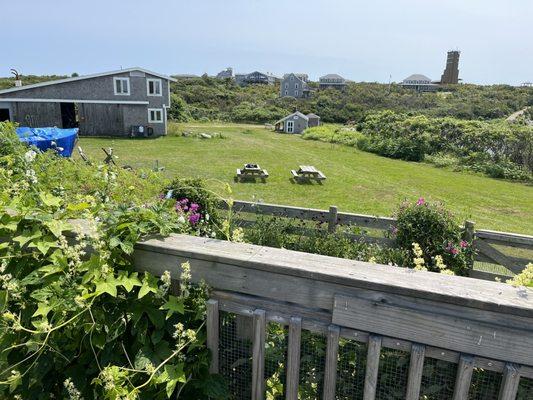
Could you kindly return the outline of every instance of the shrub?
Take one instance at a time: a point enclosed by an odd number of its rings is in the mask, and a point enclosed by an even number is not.
[[[464,232],[455,219],[453,215],[440,204],[428,203],[422,197],[415,203],[402,203],[397,214],[397,223],[395,229],[396,242],[399,247],[411,253],[413,259],[411,267],[423,267],[431,271],[439,272],[446,268],[458,275],[467,275],[469,267],[473,264],[474,251],[471,242],[463,240]]]
[[[362,138],[362,134],[354,130],[346,128],[337,127],[333,125],[321,125],[321,126],[309,128],[304,131],[301,138],[308,140],[315,140],[330,143],[336,143],[354,147],[357,147],[358,141]]]

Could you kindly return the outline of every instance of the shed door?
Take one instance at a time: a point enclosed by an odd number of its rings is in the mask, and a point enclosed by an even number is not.
[[[293,133],[294,131],[294,121],[287,121],[287,133]]]
[[[6,121],[10,121],[10,112],[8,108],[0,108],[0,122]]]
[[[80,104],[79,111],[79,121],[80,135],[95,136],[123,136],[127,134],[126,130],[124,126],[122,105],[117,104]]]

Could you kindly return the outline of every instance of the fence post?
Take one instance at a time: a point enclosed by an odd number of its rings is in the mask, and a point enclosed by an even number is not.
[[[464,227],[465,229],[463,237],[464,240],[469,242],[473,241],[475,232],[475,223],[472,221],[466,220],[464,223]]]
[[[215,374],[219,373],[219,304],[217,300],[210,299],[207,303],[207,345],[211,352],[212,357],[210,367],[210,373]]]
[[[265,359],[265,346],[266,324],[266,311],[258,309],[253,312],[253,343],[252,366],[252,400],[264,400],[265,396],[265,381],[264,377]]]
[[[340,331],[340,327],[331,324],[328,328],[327,345],[325,367],[324,377],[323,398],[325,400],[334,400],[335,398],[336,381],[337,371],[338,354]]]
[[[338,211],[336,206],[330,206],[328,216],[328,230],[331,234],[335,232],[338,220],[338,216],[337,215]]]

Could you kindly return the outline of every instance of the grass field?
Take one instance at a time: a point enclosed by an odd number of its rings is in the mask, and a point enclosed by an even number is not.
[[[218,124],[171,124],[169,136],[152,140],[109,139],[101,138],[81,138],[80,144],[88,155],[95,159],[103,159],[102,147],[114,147],[118,164],[128,164],[134,167],[152,167],[156,159],[165,169],[164,174],[170,177],[181,176],[207,178],[214,189],[223,193],[224,181],[231,185],[235,199],[319,208],[327,208],[334,204],[342,211],[388,216],[392,214],[400,202],[406,199],[412,200],[422,197],[431,200],[443,201],[459,218],[475,220],[477,228],[482,228],[533,234],[533,187],[470,174],[450,171],[423,164],[390,159],[359,151],[350,147],[303,140],[297,135],[280,135],[254,125]],[[314,165],[328,177],[323,185],[313,184],[298,185],[290,182],[290,170],[302,164]],[[270,177],[266,183],[234,183],[235,170],[247,162],[256,163],[268,170]],[[224,138],[203,139],[177,136],[183,131],[200,132],[217,132],[223,134]]]

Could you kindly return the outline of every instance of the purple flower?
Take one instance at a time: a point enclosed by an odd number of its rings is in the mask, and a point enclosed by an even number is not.
[[[200,214],[196,213],[193,213],[189,215],[189,222],[193,225],[197,224],[199,222],[200,218]]]
[[[183,205],[185,205],[190,201],[186,198],[182,198],[184,199],[179,200],[179,203]]]
[[[191,203],[189,208],[190,208],[191,213],[192,212],[197,212],[200,208],[200,206],[196,203]]]
[[[425,199],[422,197],[420,197],[416,203],[417,206],[421,206],[425,204]]]
[[[459,251],[457,248],[453,247],[450,251],[450,252],[452,255],[456,255],[460,252]]]

